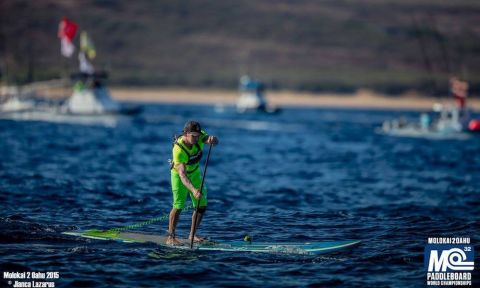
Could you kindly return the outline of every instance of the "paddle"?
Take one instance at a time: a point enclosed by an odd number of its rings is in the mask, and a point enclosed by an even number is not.
[[[201,183],[200,192],[200,196],[197,202],[197,203],[194,214],[194,220],[192,224],[193,225],[192,236],[190,243],[190,247],[192,250],[196,230],[198,213],[197,211],[199,207],[198,208],[202,195],[202,191],[206,174],[211,150],[213,145],[211,144],[209,144],[209,148],[208,152],[207,157],[204,168],[203,175]]]

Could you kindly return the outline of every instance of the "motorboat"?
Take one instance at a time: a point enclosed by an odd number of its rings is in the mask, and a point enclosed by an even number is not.
[[[114,114],[133,115],[138,113],[141,111],[141,107],[137,105],[127,105],[114,100],[111,96],[107,88],[103,83],[103,79],[107,77],[106,73],[96,73],[94,74],[79,73],[72,75],[72,79],[77,79],[73,89],[73,94],[60,106],[60,113],[80,115],[95,115]]]
[[[475,132],[468,126],[475,126],[468,123],[474,119],[469,119],[468,115],[471,114],[452,106],[444,106],[439,104],[435,104],[432,112],[428,113],[427,112],[421,113],[418,121],[410,122],[404,116],[398,119],[388,120],[383,122],[382,127],[376,129],[377,132],[385,135],[403,137],[439,139],[465,139],[469,137],[469,132]]]
[[[107,88],[102,82],[102,79],[106,78],[106,74],[101,73],[91,74],[77,73],[70,78],[74,81],[73,91],[72,95],[66,99],[62,100],[46,99],[37,95],[32,87],[40,88],[41,84],[31,84],[21,89],[10,89],[10,95],[6,96],[6,101],[0,105],[0,118],[21,121],[39,121],[69,123],[84,124],[100,124],[108,126],[114,126],[118,116],[129,116],[141,112],[141,107],[137,105],[130,105],[118,102],[111,97]]]
[[[240,78],[240,82],[239,87],[240,95],[237,100],[236,104],[236,108],[237,112],[241,113],[252,112],[258,112],[275,113],[279,111],[279,108],[269,106],[266,99],[264,95],[265,86],[262,82],[251,79],[249,76],[245,75]]]

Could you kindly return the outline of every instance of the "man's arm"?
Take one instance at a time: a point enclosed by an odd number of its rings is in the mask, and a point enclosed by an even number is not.
[[[190,180],[188,179],[186,171],[186,166],[184,163],[180,163],[176,165],[176,169],[184,186],[188,189],[193,193],[195,198],[199,199],[201,195],[200,196],[200,191],[194,187]]]

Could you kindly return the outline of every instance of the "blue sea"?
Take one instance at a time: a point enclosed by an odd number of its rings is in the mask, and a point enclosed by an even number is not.
[[[142,113],[132,117],[114,117],[107,121],[59,121],[53,122],[0,120],[0,272],[59,272],[54,287],[421,287],[426,285],[426,269],[424,265],[424,251],[428,236],[469,237],[476,250],[480,251],[480,138],[477,134],[465,140],[439,140],[398,138],[375,133],[383,121],[404,115],[409,119],[417,119],[418,113],[405,111],[287,108],[277,114],[238,114],[231,108],[220,109],[207,105],[176,105],[146,104]],[[243,252],[202,252],[164,248],[151,244],[131,244],[74,237],[61,232],[119,227],[166,215],[171,207],[170,177],[168,160],[171,156],[173,134],[180,134],[186,120],[198,120],[209,134],[217,136],[221,143],[212,149],[206,179],[209,207],[197,234],[217,240],[242,240],[247,233],[256,242],[297,242],[339,240],[362,240],[361,244],[353,249],[325,255],[258,254]],[[135,230],[165,235],[168,222],[162,221]],[[190,212],[184,212],[176,233],[187,236],[191,218]],[[480,287],[479,259],[476,255],[473,286]],[[11,287],[6,279],[0,278],[0,287]]]

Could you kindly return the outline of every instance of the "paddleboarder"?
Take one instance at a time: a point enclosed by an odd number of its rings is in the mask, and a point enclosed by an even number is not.
[[[219,142],[217,137],[208,135],[205,131],[201,129],[200,123],[194,121],[190,121],[185,124],[182,136],[174,140],[172,152],[173,158],[171,161],[171,184],[173,196],[173,201],[172,208],[169,215],[169,221],[168,236],[165,244],[174,245],[182,245],[182,243],[176,239],[175,231],[181,212],[185,205],[187,194],[189,194],[195,208],[192,217],[192,222],[189,239],[191,240],[194,229],[198,227],[206,210],[207,204],[207,190],[204,184],[202,191],[200,191],[202,183],[202,179],[200,171],[199,163],[202,157],[202,152],[205,144],[215,145]],[[202,237],[195,235],[194,241],[200,241],[204,240]],[[196,217],[196,226],[194,223]]]

